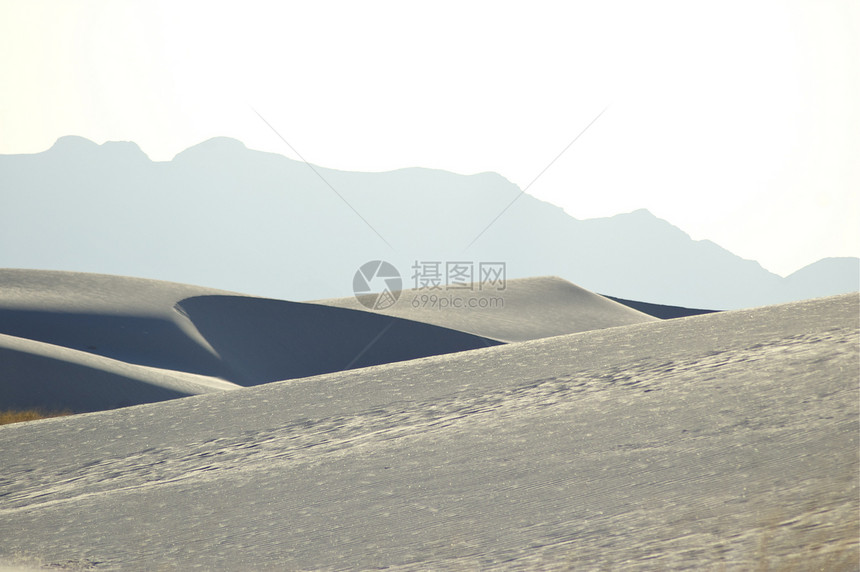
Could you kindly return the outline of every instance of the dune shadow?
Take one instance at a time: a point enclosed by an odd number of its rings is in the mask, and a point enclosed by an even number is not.
[[[374,313],[314,304],[228,295],[206,295],[183,299],[175,307],[188,318],[231,369],[242,377],[229,380],[242,385],[255,385],[280,380],[295,378],[498,345],[503,342],[438,326]]]
[[[51,411],[67,410],[78,413],[103,410],[174,399],[187,396],[188,392],[157,385],[114,372],[103,370],[81,363],[75,363],[59,357],[53,357],[20,351],[0,346],[0,362],[3,376],[0,385],[0,405],[4,409],[25,409],[36,408]]]
[[[682,307],[663,304],[657,304],[631,300],[624,299],[607,295],[603,295],[604,297],[644,313],[660,319],[671,319],[718,312],[721,310],[716,310]]]
[[[164,318],[145,316],[86,312],[52,311],[24,309],[0,309],[0,333],[65,347],[133,364],[219,377],[228,379],[230,375],[218,358],[186,334],[176,323]]]

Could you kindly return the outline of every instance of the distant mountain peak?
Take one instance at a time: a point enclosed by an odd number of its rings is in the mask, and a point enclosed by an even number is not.
[[[846,282],[846,287],[854,291],[860,290],[860,258],[854,257],[828,257],[810,264],[796,271],[788,276],[787,280],[792,283],[803,284],[813,284],[818,281],[824,280],[830,282]],[[845,277],[849,277],[847,283]]]
[[[49,150],[50,151],[60,151],[65,152],[77,149],[94,149],[98,147],[98,144],[82,136],[70,135],[59,137]]]
[[[625,220],[630,221],[636,224],[645,225],[649,227],[654,227],[669,228],[682,233],[687,236],[685,232],[670,222],[657,216],[645,208],[640,208],[629,212],[617,214],[606,218],[617,220]]]
[[[639,208],[632,211],[615,214],[607,217],[601,217],[599,218],[622,219],[634,219],[640,221],[658,221],[667,222],[655,215],[645,208]]]
[[[237,153],[244,153],[250,151],[243,142],[233,138],[222,136],[217,136],[187,148],[176,155],[174,160],[204,155],[227,155]]]
[[[214,137],[178,153],[169,166],[151,162],[134,142],[109,142],[99,145],[81,136],[61,137],[47,153],[3,156],[0,172],[0,228],[3,232],[0,266],[54,268],[156,278],[291,299],[318,299],[349,295],[355,269],[368,260],[387,259],[408,278],[417,261],[446,269],[449,261],[463,261],[478,273],[482,263],[502,264],[507,279],[554,274],[588,289],[627,299],[697,308],[736,309],[858,290],[858,259],[825,259],[784,279],[763,269],[757,262],[742,259],[709,240],[694,240],[682,230],[644,208],[608,217],[577,220],[556,205],[537,199],[495,172],[464,175],[433,169],[411,168],[379,173],[358,173],[318,167],[330,188],[301,162],[276,153],[253,150],[230,137]],[[480,239],[468,253],[462,249],[479,233]],[[380,236],[399,250],[384,248]]]
[[[81,136],[69,135],[60,137],[47,152],[75,155],[79,153],[93,153],[104,152],[109,153],[112,158],[120,156],[131,158],[139,158],[150,159],[140,148],[137,143],[130,141],[107,141],[100,145],[91,140]]]
[[[647,209],[645,208],[639,208],[627,214],[638,216],[647,216],[653,218],[657,218],[656,216]]]

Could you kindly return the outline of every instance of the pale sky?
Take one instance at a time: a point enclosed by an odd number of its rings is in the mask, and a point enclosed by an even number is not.
[[[783,276],[825,256],[860,256],[860,1],[745,1],[441,2],[53,2],[0,0],[0,154],[40,152],[62,135],[80,135],[96,141],[131,140],[154,160],[168,160],[181,150],[214,136],[233,136],[252,148],[298,158],[253,112],[258,111],[307,161],[335,169],[376,171],[415,166],[438,168],[468,174],[494,170],[524,188],[606,107],[605,113],[527,191],[559,206],[575,218],[591,218],[646,208],[700,240],[706,238]]]

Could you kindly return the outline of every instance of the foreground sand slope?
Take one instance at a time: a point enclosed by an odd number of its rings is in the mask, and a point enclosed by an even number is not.
[[[108,569],[359,569],[390,567],[409,569],[575,568],[584,569],[855,569],[858,557],[859,383],[857,294],[778,306],[632,325],[379,366],[117,410],[0,427],[0,557]]]
[[[509,342],[530,340],[591,330],[655,321],[653,317],[577,286],[563,279],[553,276],[508,280],[501,292],[492,287],[481,291],[478,285],[472,285],[470,289],[444,290],[413,289],[401,291],[397,303],[380,313],[437,325]],[[347,308],[360,309],[366,308],[354,297],[318,301],[317,303]]]

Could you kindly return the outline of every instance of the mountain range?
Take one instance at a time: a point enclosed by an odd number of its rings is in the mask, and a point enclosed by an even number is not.
[[[0,156],[0,267],[94,272],[174,281],[288,300],[307,300],[351,296],[355,271],[369,260],[386,260],[398,269],[405,289],[427,284],[428,269],[440,271],[439,293],[453,295],[448,267],[480,284],[482,264],[492,266],[507,278],[556,275],[595,292],[624,299],[697,308],[737,309],[851,292],[860,289],[860,258],[825,258],[784,278],[707,240],[694,240],[680,229],[642,209],[606,218],[578,220],[558,207],[529,195],[497,173],[465,175],[417,167],[377,173],[349,172],[314,166],[273,153],[251,150],[237,140],[217,137],[185,150],[168,162],[153,162],[132,142],[108,142],[101,145],[80,137],[67,136],[42,153]]]

